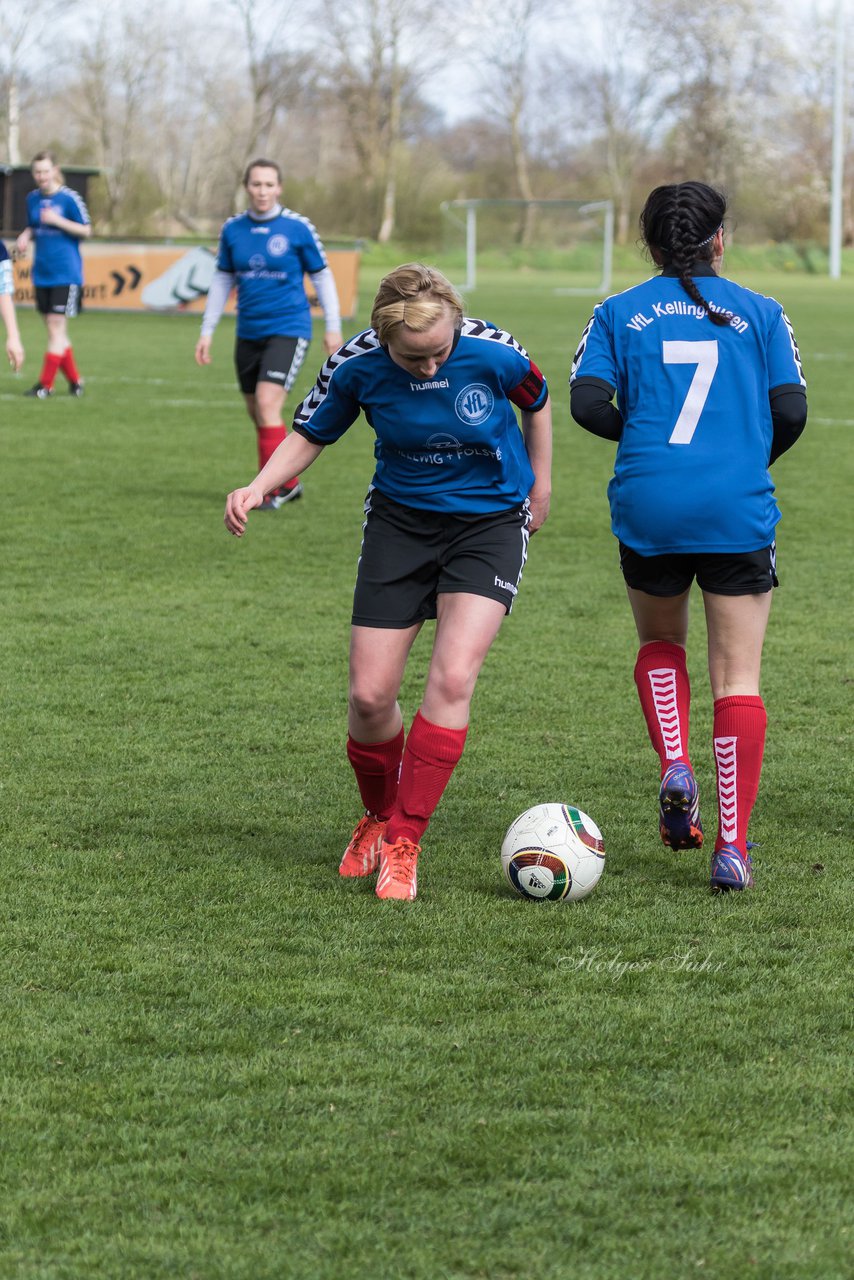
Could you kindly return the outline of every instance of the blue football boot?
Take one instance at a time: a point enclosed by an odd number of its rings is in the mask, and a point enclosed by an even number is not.
[[[689,766],[678,761],[668,767],[662,779],[659,797],[660,819],[660,832],[663,843],[673,849],[700,848],[703,843],[703,831],[699,810],[699,789],[695,778]]]
[[[749,852],[744,854],[733,844],[725,844],[713,854],[711,861],[711,877],[710,884],[712,892],[740,891],[753,886],[752,861]],[[748,848],[752,847],[749,843]]]

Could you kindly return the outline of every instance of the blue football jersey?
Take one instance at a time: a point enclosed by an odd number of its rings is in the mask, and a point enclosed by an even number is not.
[[[459,513],[488,513],[507,509],[527,499],[534,477],[510,395],[517,392],[517,401],[534,412],[545,404],[549,390],[524,349],[507,333],[482,320],[464,319],[453,350],[432,379],[419,379],[393,362],[372,328],[347,341],[323,366],[316,385],[295,412],[294,429],[316,444],[327,445],[340,438],[363,411],[376,436],[374,485],[389,498],[413,508]]]
[[[271,219],[258,219],[247,211],[228,220],[222,230],[216,264],[218,268],[235,276],[237,288],[237,335],[242,338],[260,340],[276,335],[312,338],[311,312],[304,285],[304,273],[317,273],[327,266],[326,256],[315,229],[309,220],[285,208]]]
[[[83,285],[83,270],[79,239],[59,228],[41,223],[40,214],[43,208],[52,207],[61,217],[86,226],[91,222],[85,203],[79,193],[66,186],[61,186],[52,195],[45,195],[36,189],[27,195],[27,221],[33,233],[34,257],[32,276],[33,285],[40,287]]]
[[[693,302],[674,275],[662,274],[597,305],[576,353],[570,382],[592,378],[615,392],[624,425],[608,490],[613,533],[638,554],[750,551],[770,545],[780,516],[768,467],[773,428],[768,395],[774,388],[806,386],[792,327],[778,302],[716,275],[711,268],[696,269],[697,286],[712,308],[728,316],[727,326],[714,325],[701,307]]]

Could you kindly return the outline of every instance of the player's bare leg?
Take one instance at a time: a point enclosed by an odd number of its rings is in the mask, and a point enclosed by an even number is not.
[[[283,424],[283,411],[287,393],[281,384],[265,381],[259,381],[254,394],[245,394],[245,400],[249,414],[256,426]]]
[[[68,337],[67,319],[64,314],[49,313],[44,317],[48,336],[47,350],[50,354],[62,356],[69,344]]]
[[[422,624],[417,624],[408,628],[400,629],[353,626],[351,630],[348,726],[350,735],[359,742],[370,743],[387,741],[398,733],[402,725],[402,714],[397,700],[408,656]]]
[[[627,586],[627,593],[641,645],[654,642],[667,642],[679,645],[684,648],[687,642],[689,613],[688,607],[690,592],[686,591],[680,595],[669,597],[653,596],[647,593]]]
[[[763,645],[771,608],[772,590],[761,594],[726,596],[704,591],[703,596],[708,635],[709,672],[713,697],[717,699],[738,696],[758,696]]]
[[[465,593],[446,593],[438,596],[436,633],[421,710],[430,722],[454,729],[464,729],[468,724],[471,699],[479,673],[506,614],[504,603],[483,596]]]

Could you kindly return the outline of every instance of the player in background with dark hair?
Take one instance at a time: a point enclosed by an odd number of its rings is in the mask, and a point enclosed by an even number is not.
[[[22,367],[24,359],[24,351],[17,322],[14,303],[14,285],[11,260],[5,245],[0,239],[0,318],[3,322],[6,334],[5,347],[7,357],[14,372],[19,372]]]
[[[216,266],[195,351],[195,360],[201,367],[210,363],[213,334],[233,287],[237,287],[237,331],[235,361],[239,385],[256,432],[259,469],[263,467],[286,436],[283,414],[284,404],[306,356],[312,333],[312,319],[303,276],[309,274],[325,317],[325,348],[329,355],[341,344],[339,301],[335,281],[315,229],[307,218],[281,206],[282,175],[279,166],[271,160],[253,159],[243,177],[250,207],[223,225]],[[303,494],[300,480],[296,477],[264,498],[263,510],[274,510]]]
[[[68,333],[68,320],[77,316],[82,292],[83,272],[80,242],[91,235],[91,225],[87,208],[81,196],[65,184],[55,156],[51,152],[43,151],[34,156],[31,172],[38,188],[29,194],[26,201],[28,225],[17,238],[17,253],[24,255],[34,244],[34,260],[32,274],[37,309],[44,318],[48,337],[48,344],[39,380],[25,395],[45,400],[52,394],[57,373],[61,371],[67,379],[69,393],[78,397],[83,394],[83,383],[78,371]]]
[[[228,495],[225,526],[238,537],[244,532],[248,514],[271,492],[308,466],[364,413],[376,435],[376,469],[365,503],[365,520],[352,617],[347,751],[365,809],[340,863],[341,876],[368,876],[379,868],[376,892],[380,898],[414,899],[420,841],[464,748],[472,696],[480,669],[516,594],[527,554],[528,538],[546,519],[550,500],[551,414],[546,382],[523,348],[507,333],[486,322],[464,318],[459,294],[436,269],[407,263],[384,277],[374,301],[370,328],[347,342],[324,364],[314,389],[296,411],[293,431],[251,485]],[[423,701],[405,738],[398,696],[409,652],[425,620],[437,619]]]
[[[714,706],[713,742],[717,773],[719,825],[710,867],[712,890],[741,890],[754,884],[746,830],[758,790],[766,730],[766,712],[759,690],[761,655],[776,575],[775,526],[780,519],[768,466],[799,437],[807,417],[806,385],[792,328],[779,302],[719,277],[724,250],[725,197],[702,182],[683,182],[654,189],[639,218],[643,239],[661,274],[598,305],[581,339],[570,378],[572,416],[587,430],[619,444],[609,489],[612,523],[640,643],[634,675],[649,734],[661,761],[660,830],[664,843],[675,849],[698,847],[703,843],[698,790],[689,755],[690,688],[686,662],[689,590],[695,577],[702,591],[708,632],[708,663]]]

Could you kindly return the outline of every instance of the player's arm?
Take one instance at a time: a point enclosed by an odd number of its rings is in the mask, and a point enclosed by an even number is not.
[[[529,503],[531,514],[530,532],[536,532],[544,523],[549,513],[551,489],[552,439],[552,424],[551,403],[548,397],[537,411],[521,411],[522,429],[527,454],[535,476],[534,483],[529,494]]]
[[[807,401],[805,388],[797,385],[783,385],[773,389],[769,394],[773,433],[769,459],[769,466],[782,454],[794,445],[802,433],[807,419]]]
[[[263,468],[249,486],[232,491],[227,497],[224,519],[227,530],[239,538],[243,534],[250,511],[260,505],[267,493],[288,483],[307,469],[325,448],[293,430],[277,448]]]
[[[342,345],[342,338],[339,300],[336,283],[331,269],[327,266],[321,270],[309,274],[324,316],[325,328],[324,347],[329,356]]]
[[[544,377],[536,365],[531,360],[523,380],[508,393],[508,399],[521,410],[522,431],[526,450],[535,478],[528,497],[531,514],[530,532],[534,532],[542,526],[548,516],[551,490],[552,438],[552,416],[548,388]]]
[[[85,239],[91,236],[92,228],[90,223],[77,221],[63,216],[56,210],[51,207],[47,207],[41,210],[40,220],[42,224],[52,226],[65,233],[79,239]]]
[[[3,321],[6,332],[6,341],[5,346],[7,357],[12,368],[16,373],[20,371],[24,361],[24,351],[18,327],[14,305],[13,298],[10,292],[0,292],[0,317]]]
[[[797,441],[805,426],[807,415],[806,384],[799,351],[792,327],[781,306],[769,333],[767,345],[767,364],[769,375],[769,400],[773,431],[768,466]]]
[[[623,428],[623,420],[620,412],[612,402],[615,392],[615,388],[603,380],[592,377],[579,377],[571,384],[570,399],[570,408],[573,419],[586,430],[602,438],[618,442],[621,437]]]
[[[22,256],[27,254],[32,240],[33,230],[29,225],[21,231],[16,240],[15,245],[16,252]]]
[[[201,325],[201,334],[195,348],[195,361],[201,366],[211,363],[211,350],[213,335],[222,314],[235,281],[233,273],[218,269],[214,273],[208,293]]]

